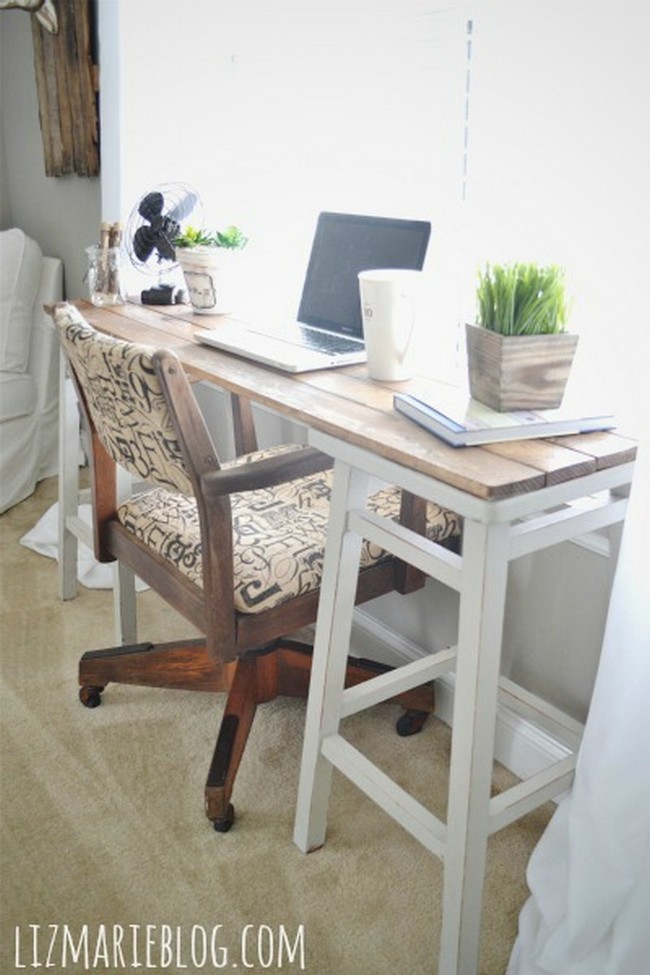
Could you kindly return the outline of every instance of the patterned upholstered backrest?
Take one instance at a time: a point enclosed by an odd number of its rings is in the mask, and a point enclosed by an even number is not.
[[[193,488],[182,458],[181,450],[153,363],[154,348],[120,340],[101,334],[88,324],[75,306],[65,303],[56,306],[53,315],[64,350],[84,392],[91,417],[102,443],[111,457],[139,479],[153,481],[163,486],[191,495]]]

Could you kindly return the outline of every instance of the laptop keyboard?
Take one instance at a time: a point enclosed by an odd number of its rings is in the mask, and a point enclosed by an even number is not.
[[[308,328],[300,328],[301,340],[308,348],[328,353],[341,354],[360,351],[362,347],[359,341],[340,336],[318,331]]]

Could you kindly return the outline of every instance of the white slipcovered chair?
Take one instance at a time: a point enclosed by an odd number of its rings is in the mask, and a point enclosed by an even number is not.
[[[63,268],[60,259],[44,257],[38,244],[18,228],[0,231],[0,514],[33,493],[38,481],[57,472],[58,440],[57,421],[58,411],[59,363],[58,344],[51,320],[43,311],[43,305],[58,301],[62,298]]]

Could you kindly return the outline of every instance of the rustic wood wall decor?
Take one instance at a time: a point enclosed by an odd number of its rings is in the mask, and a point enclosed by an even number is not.
[[[36,19],[32,18],[35,66],[46,176],[58,176],[73,173],[88,177],[99,174],[98,68],[93,61],[92,26],[92,0],[56,0],[58,31],[56,36],[45,30]]]

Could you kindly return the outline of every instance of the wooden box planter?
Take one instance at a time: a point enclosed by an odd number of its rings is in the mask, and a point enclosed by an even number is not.
[[[501,412],[531,409],[553,409],[561,405],[579,336],[565,333],[534,335],[503,335],[478,326],[466,324],[466,333],[469,383],[472,397]]]

